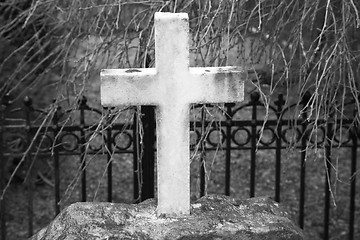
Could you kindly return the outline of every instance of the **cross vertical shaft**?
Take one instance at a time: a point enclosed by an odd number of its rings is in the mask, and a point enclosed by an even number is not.
[[[189,122],[189,105],[177,94],[184,94],[179,90],[186,81],[189,66],[188,27],[187,14],[183,14],[165,15],[156,13],[155,18],[155,39],[156,69],[161,83],[162,93],[168,101],[161,104],[157,109],[157,147],[158,161],[157,165],[158,213],[163,214],[171,212],[176,212],[176,214],[188,214],[190,203],[190,186],[189,131],[183,131],[188,128]],[[184,77],[183,82],[175,80],[180,77]],[[176,187],[176,191],[172,190]]]

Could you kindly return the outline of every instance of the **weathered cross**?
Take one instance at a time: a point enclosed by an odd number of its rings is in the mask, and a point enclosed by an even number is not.
[[[135,105],[156,105],[157,143],[157,192],[158,200],[157,215],[178,216],[185,214],[190,214],[190,161],[189,138],[189,113],[190,105],[194,103],[207,103],[238,102],[243,100],[244,94],[244,82],[243,71],[234,67],[219,67],[189,68],[189,34],[188,15],[184,13],[163,13],[157,12],[155,16],[155,68],[133,69],[107,69],[101,71],[101,101],[104,106]]]

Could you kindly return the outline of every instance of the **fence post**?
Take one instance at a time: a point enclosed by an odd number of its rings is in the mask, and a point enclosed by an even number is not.
[[[155,153],[154,149],[155,141],[155,114],[154,107],[150,106],[142,106],[141,108],[142,118],[141,116],[143,127],[143,152],[142,159],[141,163],[142,171],[141,170],[143,180],[141,188],[141,201],[154,197],[154,171]]]
[[[139,136],[139,127],[138,116],[135,116],[135,128],[134,149],[134,153],[137,152],[134,155],[134,198],[137,202],[147,200],[145,199],[154,198],[154,175],[155,167],[154,169],[155,155],[155,130],[156,126],[155,121],[155,106],[141,106],[141,115],[141,120],[143,128],[142,145],[140,144],[141,139]],[[144,51],[139,55],[143,55],[143,59],[144,63],[141,65],[148,69],[152,60],[150,56]],[[144,42],[147,38],[146,34],[145,36],[140,36],[140,44],[143,50],[145,47]]]
[[[112,126],[111,122],[106,124],[106,129],[107,127],[106,134],[106,143],[107,167],[107,200],[108,202],[112,202],[112,156],[113,151],[112,144],[113,146],[112,131]],[[104,106],[104,110],[107,110],[106,106],[105,108]]]
[[[142,184],[140,168],[139,163],[141,160],[141,147],[140,127],[140,123],[139,119],[141,114],[139,108],[137,108],[134,114],[133,129],[133,198],[135,203],[139,203],[140,201],[140,196],[139,192],[141,188],[140,185]]]
[[[201,129],[200,152],[200,177],[200,197],[202,197],[206,195],[206,174],[205,170],[206,158],[205,146],[206,144],[206,119],[205,106],[203,105],[201,109]]]
[[[86,104],[87,100],[84,96],[79,100],[80,120],[80,154],[81,152],[80,158],[81,170],[80,168],[81,174],[81,202],[85,202],[87,197],[86,194],[86,150],[85,143],[86,145],[85,128],[85,116],[84,112],[86,108]]]
[[[254,197],[255,195],[255,181],[256,159],[257,141],[258,137],[257,130],[257,105],[259,104],[260,94],[257,92],[255,92],[250,95],[251,99],[252,112],[251,129],[251,156],[250,177],[250,198]]]
[[[308,139],[307,126],[307,105],[310,99],[311,95],[309,92],[306,92],[302,98],[302,99],[301,103],[303,107],[302,114],[302,123],[301,121],[302,129],[303,133],[301,139],[301,149],[300,182],[300,191],[299,210],[299,224],[300,228],[304,229],[304,221],[305,199],[305,190],[306,164],[306,152]]]
[[[141,112],[137,112],[134,117],[134,164],[133,162],[134,170],[134,198],[136,202],[140,202],[150,198],[154,198],[154,173],[155,151],[154,147],[155,143],[155,114],[154,107],[150,106],[141,106]],[[142,129],[140,129],[140,117],[141,119]]]
[[[332,166],[331,162],[332,140],[334,135],[333,128],[333,116],[330,115],[326,122],[326,130],[325,151],[326,169],[325,176],[325,196],[324,203],[325,201],[324,208],[324,238],[325,240],[329,239],[329,235],[330,213],[330,205],[331,183],[331,170]]]
[[[141,202],[154,197],[154,175],[155,167],[154,169],[155,157],[155,114],[154,107],[150,106],[142,106],[140,111],[135,113],[134,120],[134,164],[133,162],[134,170],[134,198],[135,202]],[[140,117],[141,119],[142,129],[140,129]]]
[[[33,180],[32,161],[31,152],[32,145],[31,141],[36,141],[32,138],[31,133],[31,120],[30,115],[33,109],[32,103],[32,99],[30,97],[26,96],[24,99],[25,111],[26,127],[25,125],[26,135],[26,145],[29,149],[29,150],[25,157],[25,162],[28,167],[29,165],[28,172],[28,176],[26,180],[28,191],[28,235],[30,238],[33,234]]]
[[[276,127],[276,158],[275,169],[276,173],[275,180],[275,201],[280,202],[280,198],[281,178],[281,149],[282,141],[281,137],[282,123],[282,109],[285,102],[282,94],[278,94],[278,100],[274,103],[277,105],[277,109],[278,123]]]
[[[0,228],[0,235],[2,240],[6,240],[6,202],[5,193],[3,192],[5,187],[5,160],[2,150],[3,152],[4,146],[3,135],[4,131],[5,111],[7,107],[10,103],[9,96],[8,94],[5,94],[1,100],[0,107]]]
[[[349,240],[353,240],[354,238],[354,224],[355,220],[356,204],[355,200],[356,194],[356,181],[357,161],[357,152],[358,138],[357,134],[358,124],[355,124],[352,128],[350,132],[352,140],[352,152],[351,157],[352,155],[351,164],[351,169],[350,188],[350,192],[349,223]],[[357,112],[356,108],[354,112]]]
[[[59,128],[58,124],[59,120],[59,112],[61,108],[57,106],[56,105],[57,108],[55,112],[52,120],[53,124],[53,130],[54,138],[53,151],[54,157],[53,155],[54,163],[54,179],[55,183],[54,187],[55,199],[55,212],[57,216],[60,212],[60,204],[59,206],[60,198],[60,184],[59,163],[59,142],[58,140]]]
[[[233,103],[227,103],[225,104],[226,108],[226,154],[225,159],[226,157],[225,176],[225,194],[226,196],[230,196],[230,189],[231,171],[231,147],[232,135],[231,131],[232,125],[232,118],[233,116],[232,107],[236,105]]]

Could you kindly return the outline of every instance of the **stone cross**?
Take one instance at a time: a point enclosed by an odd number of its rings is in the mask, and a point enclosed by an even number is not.
[[[127,69],[105,69],[101,71],[101,101],[103,106],[148,105],[156,105],[157,155],[157,193],[158,203],[157,212],[158,216],[178,216],[190,214],[190,184],[189,113],[190,105],[194,103],[207,103],[240,102],[244,97],[244,71],[235,67],[219,67],[189,68],[189,32],[188,15],[184,13],[168,13],[156,12],[155,17],[155,68]]]

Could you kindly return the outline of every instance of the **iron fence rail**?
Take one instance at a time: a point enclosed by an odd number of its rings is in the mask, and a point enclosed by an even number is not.
[[[249,101],[239,105],[231,104],[225,104],[220,110],[222,114],[217,121],[208,121],[204,105],[194,106],[193,110],[197,108],[201,118],[190,122],[190,127],[193,138],[190,149],[200,151],[200,195],[205,195],[205,152],[217,150],[221,148],[225,156],[225,167],[224,194],[230,196],[232,161],[231,151],[246,150],[250,151],[250,166],[249,197],[254,197],[256,192],[256,185],[257,151],[266,149],[275,150],[275,173],[274,200],[281,202],[281,188],[282,150],[290,147],[300,149],[300,164],[298,225],[304,229],[305,218],[306,188],[306,149],[314,147],[321,147],[325,150],[326,164],[324,202],[323,239],[329,239],[330,213],[330,202],[331,198],[329,182],[332,172],[332,165],[331,153],[333,148],[346,148],[351,149],[351,162],[349,204],[348,239],[354,239],[356,226],[356,183],[358,139],[360,135],[358,125],[354,118],[317,120],[318,130],[316,135],[309,129],[315,123],[308,119],[309,115],[306,107],[296,119],[285,117],[296,105],[284,107],[285,102],[281,94],[269,109],[271,118],[267,120],[261,119],[263,113],[258,109],[264,106],[258,93],[253,93]],[[107,201],[113,201],[113,185],[112,158],[114,154],[133,154],[133,165],[134,203],[154,197],[154,183],[155,125],[153,107],[142,107],[141,113],[135,111],[132,123],[124,123],[112,122],[111,117],[106,118],[111,109],[96,109],[89,106],[84,97],[79,103],[77,111],[79,112],[79,124],[72,125],[64,124],[61,119],[69,112],[58,107],[46,125],[37,123],[32,120],[33,113],[44,114],[49,114],[33,107],[31,99],[26,98],[24,107],[16,110],[24,113],[24,119],[18,124],[9,124],[8,113],[8,99],[3,99],[0,114],[0,139],[1,143],[0,154],[0,189],[3,193],[7,185],[5,164],[7,159],[14,158],[19,158],[31,168],[31,159],[44,155],[51,156],[53,160],[54,202],[54,211],[55,215],[61,211],[59,203],[61,199],[59,162],[61,156],[78,155],[81,166],[81,201],[87,201],[86,183],[86,159],[88,155],[101,154],[107,157]],[[34,210],[33,206],[34,182],[26,181],[28,192],[28,236],[33,235],[34,231],[33,222]],[[7,236],[6,229],[7,222],[6,193],[4,198],[0,199],[0,213],[1,239],[5,240]],[[95,113],[104,120],[101,124],[88,124],[86,116],[87,111]],[[247,119],[238,119],[239,112],[246,110]],[[302,102],[302,106],[306,106],[309,96],[305,96]],[[34,175],[29,178],[34,180]],[[337,135],[343,134],[341,138]]]

